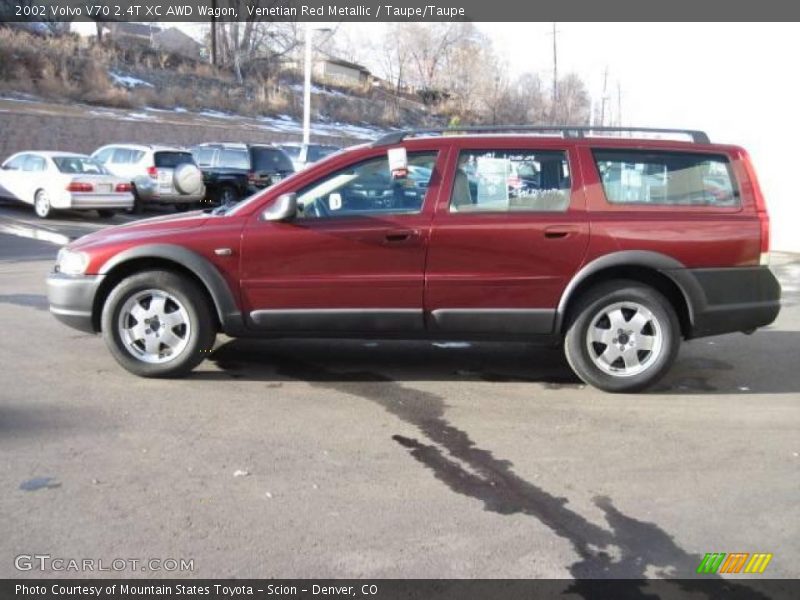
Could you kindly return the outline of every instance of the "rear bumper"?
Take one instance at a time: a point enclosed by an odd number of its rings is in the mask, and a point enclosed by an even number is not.
[[[691,314],[691,326],[688,337],[693,338],[736,332],[746,332],[771,324],[779,315],[781,287],[777,279],[767,266],[754,267],[671,270],[666,272],[681,286],[689,302]]]
[[[107,209],[117,209],[121,210],[133,208],[133,195],[115,196],[85,196],[73,195],[71,199],[69,208],[78,210]]]
[[[95,296],[104,276],[100,275],[88,276],[70,276],[53,272],[47,277],[47,293],[50,306],[50,311],[59,321],[75,329],[89,333],[95,333],[92,315]]]
[[[205,193],[201,194],[193,195],[165,194],[163,195],[155,193],[157,194],[146,194],[140,195],[141,199],[147,203],[160,204],[191,204],[201,202],[205,197]]]

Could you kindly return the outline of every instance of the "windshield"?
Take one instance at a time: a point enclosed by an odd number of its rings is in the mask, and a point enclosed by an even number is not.
[[[194,160],[192,154],[188,152],[168,151],[160,151],[155,153],[154,158],[155,166],[158,168],[175,168],[182,164],[194,164]]]
[[[53,160],[60,172],[68,174],[95,174],[97,175],[108,174],[108,171],[99,163],[92,158],[79,156],[63,156],[59,157],[53,157]]]
[[[292,172],[294,169],[289,157],[281,150],[276,148],[252,147],[253,171],[284,172]]]

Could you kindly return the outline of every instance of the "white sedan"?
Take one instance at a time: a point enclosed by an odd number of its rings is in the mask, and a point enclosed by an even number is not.
[[[101,165],[89,156],[63,152],[23,152],[12,155],[0,167],[0,195],[34,205],[36,215],[44,219],[50,216],[53,209],[96,210],[101,217],[111,217],[115,210],[132,209],[134,200],[131,183],[122,178],[112,175]]]

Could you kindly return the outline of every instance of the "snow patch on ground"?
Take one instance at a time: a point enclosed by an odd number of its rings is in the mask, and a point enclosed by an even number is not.
[[[113,84],[131,89],[138,87],[154,87],[153,84],[138,78],[131,76],[119,74],[112,71],[108,71],[109,76],[113,79]]]

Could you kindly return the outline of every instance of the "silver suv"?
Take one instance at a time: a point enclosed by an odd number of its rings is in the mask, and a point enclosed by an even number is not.
[[[187,209],[204,200],[206,192],[202,175],[189,151],[178,147],[134,144],[113,144],[100,147],[92,154],[93,158],[102,164],[113,174],[130,180],[134,187],[135,204],[134,208],[138,213],[148,204],[175,204],[178,209]]]

